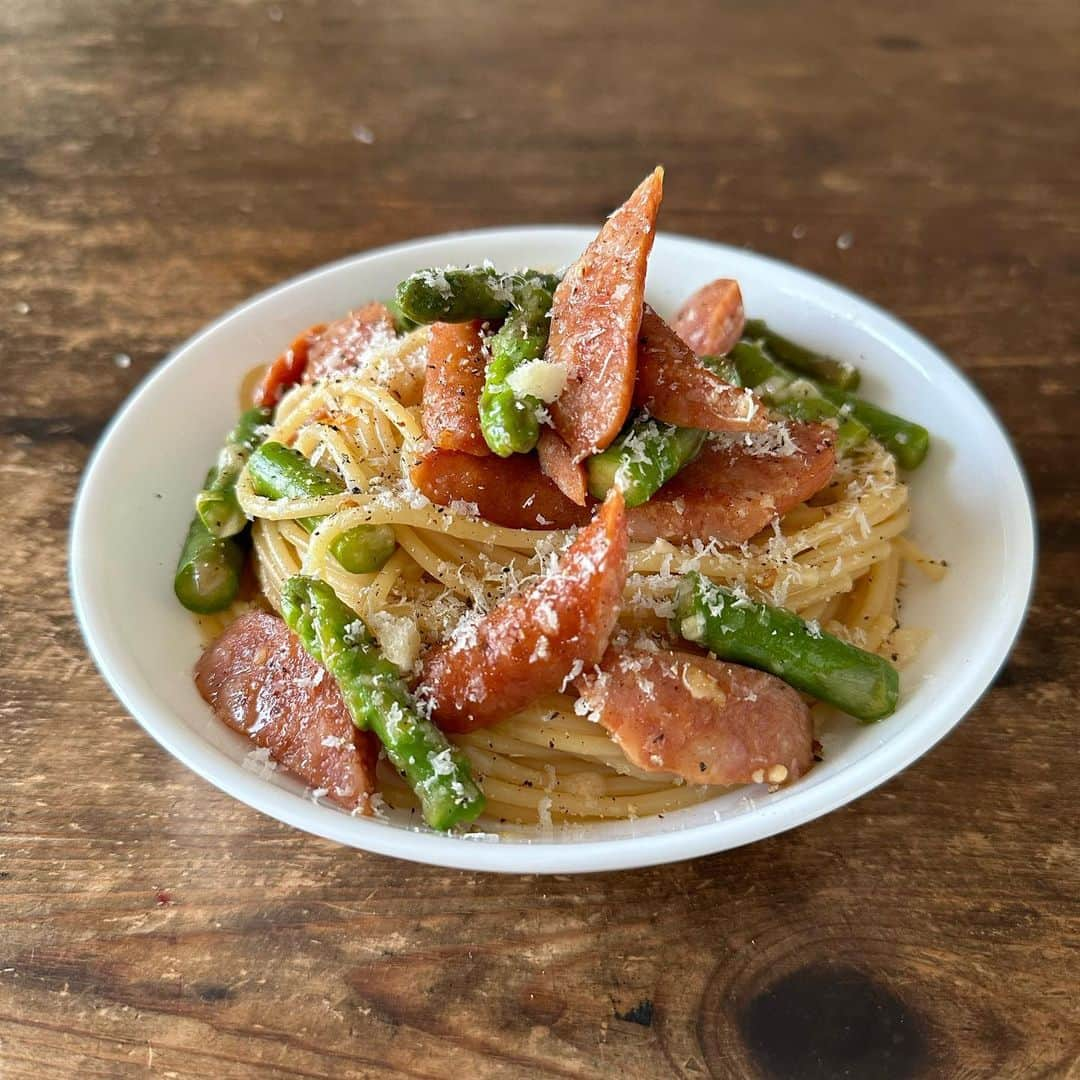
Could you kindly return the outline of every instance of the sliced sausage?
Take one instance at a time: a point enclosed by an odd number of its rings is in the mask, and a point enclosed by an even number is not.
[[[326,329],[323,324],[316,324],[295,339],[289,348],[270,364],[255,395],[255,404],[268,408],[274,408],[285,392],[303,378],[309,362],[309,353],[313,340],[317,339]]]
[[[662,199],[663,169],[657,168],[609,219],[575,264],[569,269],[554,294],[547,358],[565,365],[568,375],[566,386],[551,407],[553,423],[577,461],[608,446],[622,428],[631,407],[636,366],[637,336],[640,325],[648,256],[652,248],[657,213]]]
[[[720,278],[702,287],[685,302],[675,319],[675,331],[699,355],[725,355],[740,339],[746,322],[741,291],[736,280]]]
[[[224,723],[269,750],[271,758],[314,788],[325,790],[329,799],[348,810],[368,810],[368,797],[374,792],[378,744],[373,734],[355,729],[336,681],[304,649],[299,639],[279,617],[254,610],[241,616],[205,651],[195,667],[196,688]]]
[[[820,424],[790,422],[774,422],[760,435],[714,435],[697,459],[668,482],[647,502],[629,511],[631,538],[644,541],[662,538],[675,543],[695,539],[741,544],[777,518],[827,485],[835,468],[834,431]]]
[[[423,392],[421,418],[425,435],[437,449],[457,451],[486,457],[490,452],[482,433],[479,415],[479,398],[483,388],[486,359],[480,321],[461,323],[437,323],[432,326]]]
[[[626,579],[628,542],[623,497],[616,489],[561,556],[554,570],[533,584],[508,596],[483,618],[459,628],[453,640],[434,649],[424,663],[421,680],[424,695],[432,702],[434,719],[447,731],[464,732],[507,718],[543,694],[559,691],[569,679],[601,660],[615,624]]]
[[[537,454],[541,471],[550,478],[565,496],[578,506],[585,506],[588,500],[587,475],[583,464],[575,461],[569,447],[553,429],[545,427],[541,432],[537,447]]]
[[[813,765],[813,735],[810,711],[798,693],[775,676],[754,669],[686,652],[612,647],[603,659],[600,674],[583,675],[578,681],[584,699],[594,717],[609,731],[631,762],[643,770],[676,773],[689,783],[724,785],[763,782],[777,784],[800,777]]]
[[[733,387],[711,371],[687,344],[646,304],[640,328],[634,406],[645,409],[658,419],[676,426],[714,431],[761,431],[768,425],[767,411],[750,390]]]
[[[435,450],[422,457],[410,472],[411,481],[432,503],[447,506],[456,501],[475,504],[481,517],[496,524],[511,528],[538,529],[561,529],[586,523],[589,519],[589,511],[572,503],[541,471],[535,455],[514,454],[507,458],[475,456],[463,453]]]
[[[304,373],[304,382],[309,383],[328,376],[358,368],[366,351],[375,345],[389,342],[396,336],[392,315],[383,303],[373,302],[364,305],[343,318],[329,325],[311,342],[307,367]]]

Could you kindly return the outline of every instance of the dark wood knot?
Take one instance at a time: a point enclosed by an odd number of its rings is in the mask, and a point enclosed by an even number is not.
[[[766,1076],[812,1080],[841,1077],[889,1080],[923,1075],[927,1061],[927,1040],[921,1018],[887,987],[855,967],[818,963],[785,974],[744,1003],[735,1017],[738,1030],[750,1056]]]

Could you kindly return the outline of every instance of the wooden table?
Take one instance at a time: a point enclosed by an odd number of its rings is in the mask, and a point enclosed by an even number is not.
[[[1078,92],[1080,8],[1068,0],[920,5],[813,3],[514,4],[331,2],[129,4],[116,0],[0,2],[0,307],[4,322],[0,462],[6,541],[0,583],[0,1077],[51,1077],[705,1076],[1076,1076],[1077,1062],[1077,554]],[[119,707],[88,660],[69,604],[64,556],[69,506],[88,453],[117,406],[173,345],[249,294],[331,258],[421,234],[494,223],[598,221],[657,160],[669,167],[663,227],[747,245],[839,280],[895,312],[954,356],[1006,421],[1028,468],[1041,523],[1040,579],[1026,631],[991,692],[955,734],[900,777],[834,815],[743,850],[650,871],[573,878],[498,878],[418,867],[333,846],[275,823],[209,787],[162,752]]]

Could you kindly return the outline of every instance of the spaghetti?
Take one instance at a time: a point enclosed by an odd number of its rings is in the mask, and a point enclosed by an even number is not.
[[[429,330],[424,328],[370,347],[356,371],[292,389],[279,403],[266,439],[292,446],[312,463],[339,475],[345,487],[340,493],[312,498],[267,499],[255,493],[246,469],[235,484],[242,510],[252,519],[257,578],[269,604],[280,612],[283,585],[298,572],[324,581],[365,622],[386,656],[406,672],[414,671],[425,648],[450,637],[509,593],[543,574],[571,532],[507,528],[482,519],[471,504],[434,505],[410,483],[409,470],[428,448],[421,425],[419,404]],[[832,634],[902,665],[918,647],[918,635],[897,625],[897,596],[903,564],[914,564],[933,576],[937,570],[905,536],[910,514],[907,486],[898,479],[893,455],[870,439],[841,457],[830,484],[753,539],[734,548],[708,542],[631,544],[620,625],[629,630],[660,629],[673,613],[673,594],[680,575],[694,569],[711,581],[792,611]],[[577,713],[573,695],[556,692],[487,729],[449,736],[468,758],[487,799],[487,817],[496,821],[549,824],[555,820],[630,818],[665,812],[710,798],[718,789],[635,767],[605,730]],[[330,555],[335,538],[360,524],[392,526],[399,548],[377,573],[349,574]],[[378,773],[382,797],[393,807],[415,806],[414,795],[384,761]],[[309,534],[299,520],[318,516],[324,520]]]

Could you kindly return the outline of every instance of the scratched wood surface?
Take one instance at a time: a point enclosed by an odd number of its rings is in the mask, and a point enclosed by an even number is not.
[[[0,1076],[241,1078],[421,1076],[1013,1077],[1077,1075],[1078,870],[1076,773],[1078,641],[1077,373],[1080,8],[1073,1],[847,4],[844,0],[503,5],[470,2],[142,3],[119,0],[0,1],[0,349],[0,495],[6,516],[0,606]],[[670,167],[664,227],[750,246],[837,279],[897,313],[955,357],[1003,417],[1028,468],[1041,522],[1041,573],[1027,629],[993,689],[957,732],[896,780],[828,818],[740,851],[648,871],[577,878],[495,878],[419,867],[339,848],[280,826],[215,791],[174,762],[124,714],[88,661],[68,601],[64,554],[70,502],[90,448],[119,404],[171,347],[237,301],[296,272],[374,245],[432,232],[499,223],[598,220],[657,159]]]

